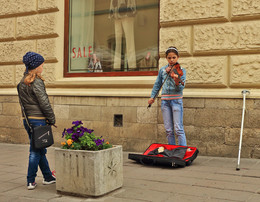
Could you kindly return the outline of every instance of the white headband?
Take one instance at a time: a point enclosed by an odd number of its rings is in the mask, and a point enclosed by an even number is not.
[[[171,50],[171,49],[176,51],[178,54],[178,50],[176,48],[170,47],[172,48],[168,48],[166,52],[169,50]]]

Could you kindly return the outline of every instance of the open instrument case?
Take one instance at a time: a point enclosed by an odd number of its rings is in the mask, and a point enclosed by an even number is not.
[[[183,167],[191,165],[191,164],[196,158],[199,152],[197,148],[195,147],[173,145],[154,143],[153,142],[146,150],[143,154],[138,154],[130,153],[128,157],[128,158],[136,161],[143,164],[150,165],[168,165],[174,167]]]

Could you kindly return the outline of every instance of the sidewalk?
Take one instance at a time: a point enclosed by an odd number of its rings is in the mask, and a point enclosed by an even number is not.
[[[183,202],[190,201],[211,201],[245,201],[256,202],[260,201],[260,159],[241,159],[240,171],[236,171],[237,159],[233,158],[210,157],[198,156],[191,166],[183,168],[173,168],[145,166],[138,164],[131,160],[128,160],[128,153],[124,151],[124,183],[123,187],[102,197],[95,198],[89,197],[89,198],[61,195],[56,193],[55,184],[49,185],[42,185],[42,176],[40,170],[36,179],[38,185],[35,190],[27,190],[26,183],[26,177],[29,145],[20,145],[0,143],[0,202],[25,202],[29,201],[34,202],[68,202],[91,201],[120,202],[146,201],[165,202],[179,201]],[[54,169],[54,147],[48,148],[48,158],[51,169]]]

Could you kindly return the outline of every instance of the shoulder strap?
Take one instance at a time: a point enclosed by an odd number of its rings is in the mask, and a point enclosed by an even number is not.
[[[30,124],[27,116],[25,112],[25,109],[23,105],[21,100],[20,95],[19,89],[20,83],[17,85],[18,97],[19,97],[19,101],[21,108],[23,114],[27,123],[27,124],[31,131],[32,131],[32,128]]]

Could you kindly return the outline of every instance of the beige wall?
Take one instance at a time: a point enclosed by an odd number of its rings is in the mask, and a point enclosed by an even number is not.
[[[181,52],[182,57],[179,62],[187,69],[187,88],[206,88],[204,91],[206,96],[208,88],[217,91],[217,95],[230,96],[230,92],[233,96],[241,94],[240,88],[247,88],[252,89],[251,97],[259,97],[260,79],[260,8],[259,1],[251,0],[218,0],[214,1],[208,0],[189,0],[183,1],[161,0],[160,17],[161,24],[160,35],[160,49],[161,57],[164,57],[164,52],[170,44],[174,44]],[[165,59],[161,59],[161,65],[165,64]],[[194,89],[188,89],[187,95]]]
[[[62,77],[63,71],[62,67],[63,63],[63,52],[64,8],[63,1],[53,0],[1,0],[0,3],[0,48],[1,52],[0,57],[0,70],[1,74],[0,87],[0,94],[6,94],[4,93],[14,94],[16,93],[14,88],[22,76],[25,68],[22,62],[23,55],[28,51],[33,51],[41,53],[44,57],[46,61],[44,75],[47,85],[53,84],[57,79]]]
[[[259,2],[252,0],[191,0],[183,1],[161,0],[160,7],[160,63],[160,67],[166,63],[164,52],[170,44],[179,48],[181,55],[180,62],[187,70],[187,87],[184,93],[185,97],[206,97],[241,98],[241,90],[245,88],[251,90],[250,98],[260,98],[260,73],[259,69],[260,61],[260,20]],[[1,52],[0,57],[0,94],[16,94],[15,85],[20,80],[24,67],[21,60],[24,53],[29,50],[39,52],[46,58],[46,64],[44,74],[50,95],[75,95],[75,91],[71,89],[81,87],[76,94],[93,96],[100,95],[125,96],[129,95],[138,97],[150,95],[150,91],[156,77],[126,77],[92,78],[63,78],[64,22],[64,1],[60,0],[1,0],[0,17],[0,48]]]
[[[184,124],[189,145],[197,146],[203,155],[230,156],[236,156],[240,129],[242,108],[242,99],[241,90],[246,89],[251,91],[247,101],[247,107],[243,156],[247,157],[260,158],[259,124],[260,104],[259,106],[260,90],[260,7],[259,1],[253,0],[160,0],[160,38],[159,49],[161,58],[160,67],[166,63],[164,52],[169,45],[175,45],[181,52],[180,64],[187,69],[187,86],[184,91]],[[22,56],[28,51],[40,52],[46,60],[45,69],[43,75],[46,79],[47,90],[50,96],[57,118],[57,124],[59,128],[55,130],[56,146],[60,140],[60,135],[64,127],[70,127],[72,120],[81,119],[88,125],[94,129],[98,135],[109,137],[113,143],[123,145],[125,150],[142,151],[152,142],[165,142],[164,132],[160,107],[160,99],[150,110],[146,109],[146,103],[156,77],[127,77],[63,78],[64,24],[64,2],[60,0],[0,0],[0,108],[0,142],[27,143],[27,136],[21,123],[20,110],[17,97],[16,86],[22,76],[25,67],[22,63]],[[112,116],[119,113],[124,115],[124,124],[122,128],[114,128]]]

